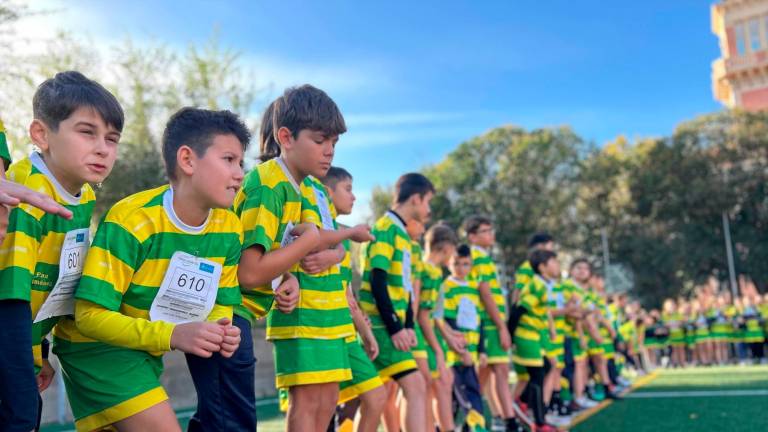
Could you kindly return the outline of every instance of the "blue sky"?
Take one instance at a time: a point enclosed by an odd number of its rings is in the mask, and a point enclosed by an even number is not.
[[[335,99],[348,119],[349,132],[339,142],[335,163],[352,171],[360,198],[355,220],[367,213],[367,195],[375,184],[392,184],[399,174],[438,161],[459,143],[503,123],[531,128],[570,124],[583,138],[601,144],[622,134],[631,138],[669,134],[678,122],[719,109],[711,94],[710,64],[719,54],[717,40],[710,30],[710,1],[665,0],[640,2],[570,1],[363,2],[345,1],[164,1],[99,2],[78,0],[66,3],[67,12],[44,24],[87,33],[97,40],[118,41],[128,35],[135,39],[150,38],[178,46],[205,41],[217,26],[222,44],[241,51],[263,81],[274,84],[274,96],[286,85],[310,82],[323,88]]]

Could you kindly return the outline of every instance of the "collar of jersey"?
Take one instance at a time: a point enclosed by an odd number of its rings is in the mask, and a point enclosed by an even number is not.
[[[298,194],[300,193],[300,189],[299,185],[288,169],[282,157],[276,157],[275,160],[277,164],[283,172]]]
[[[489,255],[489,251],[484,248],[480,246],[476,245],[472,245],[471,248],[479,251],[485,254],[485,255]]]
[[[455,283],[459,284],[460,285],[468,285],[468,281],[466,279],[464,280],[460,280],[452,275],[448,277],[450,278],[449,279]]]
[[[30,158],[32,165],[42,173],[53,185],[60,197],[69,204],[74,205],[78,205],[81,199],[78,197],[82,195],[82,188],[79,196],[77,196],[73,195],[66,190],[58,181],[47,167],[44,160],[39,152],[31,152]]]
[[[407,233],[406,227],[405,226],[405,222],[399,214],[398,214],[393,210],[389,209],[388,211],[387,209],[386,216],[388,217],[397,225],[404,231]]]
[[[211,210],[202,225],[195,227],[196,226],[191,226],[183,222],[177,215],[173,207],[173,199],[174,193],[173,189],[170,185],[163,196],[163,207],[171,222],[179,229],[184,232],[192,234],[199,234],[204,230],[209,220],[210,220]]]

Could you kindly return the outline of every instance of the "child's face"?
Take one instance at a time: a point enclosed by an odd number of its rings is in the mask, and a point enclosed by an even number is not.
[[[412,219],[408,222],[406,226],[406,230],[409,235],[411,239],[416,241],[420,239],[424,232],[425,228],[423,224],[417,220]]]
[[[582,283],[589,280],[590,276],[590,269],[588,264],[584,262],[580,262],[573,266],[571,272],[571,277],[577,281]]]
[[[549,279],[555,279],[559,278],[560,274],[560,267],[559,260],[553,257],[549,259],[546,263],[541,266],[541,273]]]
[[[471,242],[482,247],[491,247],[495,242],[495,231],[492,226],[487,224],[482,224],[477,230],[474,234],[472,234]]]
[[[287,128],[283,127],[278,132],[284,157],[288,160],[304,175],[310,175],[320,178],[324,177],[330,168],[334,157],[335,145],[338,140],[338,135],[326,136],[324,132],[305,129],[300,131],[295,139]]]
[[[435,263],[441,266],[446,266],[449,262],[451,257],[455,255],[456,251],[456,246],[452,244],[448,243],[443,244],[438,246],[437,250],[435,251],[436,259]]]
[[[212,143],[202,157],[198,157],[191,150],[189,167],[185,166],[182,170],[189,176],[194,187],[204,201],[212,208],[227,208],[231,206],[244,177],[244,172],[242,167],[243,155],[243,148],[238,138],[230,134],[217,135],[212,138]]]
[[[472,261],[471,257],[460,257],[454,254],[451,258],[449,262],[449,268],[453,276],[461,280],[465,279],[470,272],[472,267]]]
[[[338,182],[332,190],[329,190],[332,201],[339,215],[347,215],[351,214],[356,198],[352,191],[352,179],[345,179]]]
[[[70,117],[60,122],[57,132],[51,129],[40,120],[34,120],[30,126],[30,136],[43,153],[46,163],[59,182],[69,191],[76,193],[86,183],[100,183],[110,174],[115,162],[120,134],[114,127],[107,125],[97,111],[89,107],[81,107],[74,111]]]
[[[413,219],[417,220],[423,224],[425,224],[429,221],[431,214],[430,203],[433,195],[430,191],[423,196],[417,194],[411,197],[412,202],[414,211],[413,215]]]

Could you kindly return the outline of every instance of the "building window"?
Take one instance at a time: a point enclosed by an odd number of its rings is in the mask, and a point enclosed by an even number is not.
[[[736,47],[738,55],[744,55],[746,52],[746,44],[745,29],[743,24],[737,24],[735,27]]]
[[[761,45],[760,24],[758,19],[753,19],[748,22],[749,30],[750,52],[756,52],[762,49]]]

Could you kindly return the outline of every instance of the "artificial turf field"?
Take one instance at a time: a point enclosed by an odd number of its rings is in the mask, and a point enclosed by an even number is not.
[[[753,366],[745,367],[730,366],[726,367],[696,368],[677,370],[660,370],[643,385],[637,388],[621,401],[607,404],[601,409],[585,416],[581,422],[570,430],[577,432],[626,431],[640,432],[677,431],[695,432],[702,431],[726,431],[731,432],[768,430],[768,366]]]
[[[695,432],[718,431],[736,432],[768,431],[768,366],[749,366],[745,367],[730,366],[726,367],[696,368],[677,370],[660,370],[637,381],[639,385],[621,401],[613,403],[608,402],[576,419],[577,424],[570,429],[575,432],[646,432],[672,431]],[[259,404],[259,432],[284,432],[284,421],[272,400],[261,400]],[[41,428],[47,432],[72,430],[72,425],[59,425]],[[191,415],[189,410],[178,412],[183,431]]]

